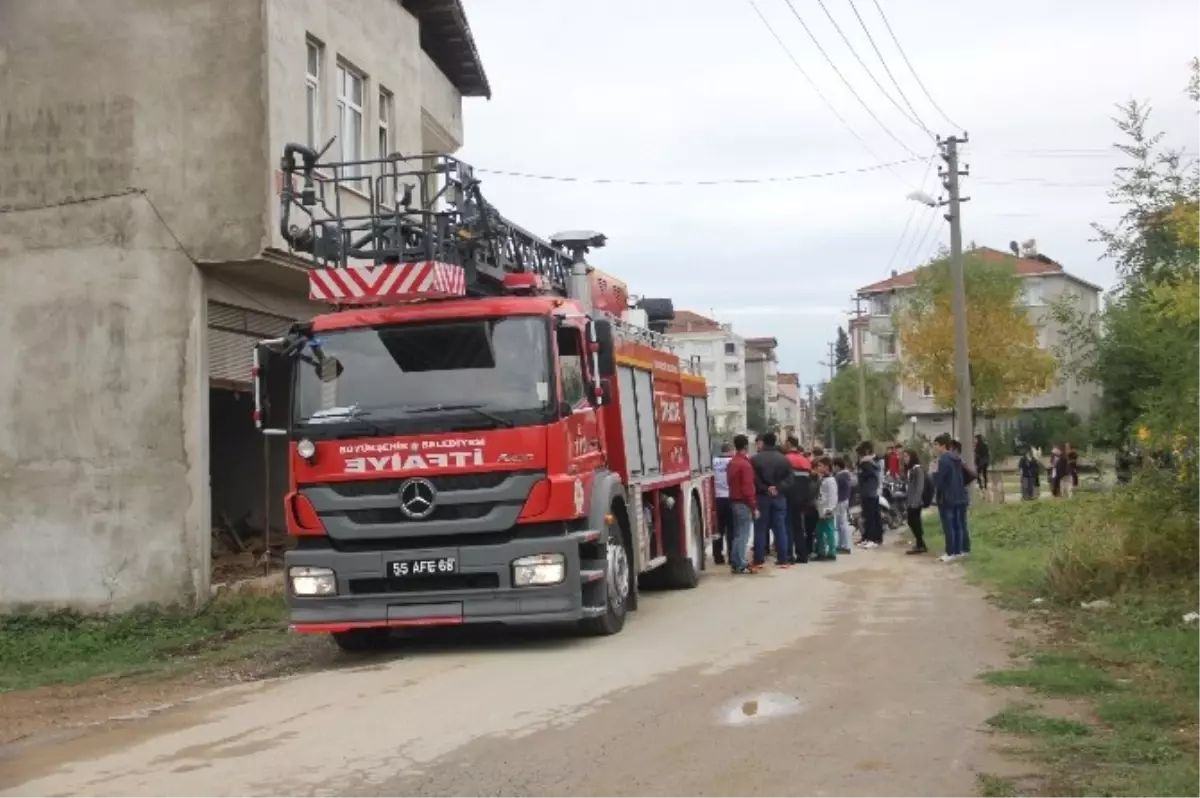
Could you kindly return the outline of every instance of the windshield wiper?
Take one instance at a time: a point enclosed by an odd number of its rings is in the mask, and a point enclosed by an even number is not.
[[[331,408],[314,412],[304,423],[310,426],[318,426],[350,423],[375,434],[380,435],[388,434],[386,430],[378,424],[367,419],[373,413],[361,410],[356,403],[348,406]],[[344,429],[339,429],[337,433],[341,436],[352,433]]]
[[[478,404],[437,404],[428,406],[403,408],[405,412],[412,414],[418,414],[448,411],[468,410],[503,427],[514,428],[515,424],[495,414],[485,410]]]

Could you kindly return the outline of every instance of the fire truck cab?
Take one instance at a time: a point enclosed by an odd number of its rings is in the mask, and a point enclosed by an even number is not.
[[[282,226],[294,251],[311,256],[310,295],[336,308],[255,347],[256,419],[263,432],[289,438],[290,486],[283,511],[294,544],[284,559],[292,628],[302,633],[329,633],[345,650],[372,648],[396,628],[481,623],[576,623],[593,634],[615,634],[637,604],[639,583],[691,589],[705,566],[705,540],[715,524],[706,382],[671,352],[662,328],[672,315],[669,300],[631,304],[624,284],[586,264],[585,254],[606,242],[598,233],[559,234],[548,243],[509,223],[484,201],[469,167],[449,157],[389,158],[354,164],[326,163],[311,149],[289,144],[282,162]],[[351,179],[369,186],[367,212],[344,212],[338,187]],[[296,208],[308,218],[303,226],[289,223]]]

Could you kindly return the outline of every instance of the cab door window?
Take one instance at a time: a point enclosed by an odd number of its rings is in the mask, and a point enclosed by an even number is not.
[[[586,399],[582,333],[579,329],[568,326],[558,328],[557,335],[558,363],[561,380],[562,401],[574,408]]]

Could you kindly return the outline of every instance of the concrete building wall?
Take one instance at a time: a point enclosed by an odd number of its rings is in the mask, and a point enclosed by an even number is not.
[[[0,214],[0,332],[6,341],[0,360],[0,612],[32,605],[120,611],[143,603],[165,603],[207,597],[209,575],[208,548],[207,370],[204,346],[204,285],[199,273],[143,195],[130,193],[110,198]]]
[[[265,237],[268,183],[265,178],[265,70],[261,5],[247,0],[212,0],[202,3],[155,0],[44,0],[0,4],[0,114],[4,135],[0,142],[0,208],[42,206],[142,189],[186,250],[197,261],[240,260],[260,252]]]

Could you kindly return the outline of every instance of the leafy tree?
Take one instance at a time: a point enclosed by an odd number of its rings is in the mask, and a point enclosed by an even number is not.
[[[852,353],[851,346],[847,332],[842,326],[837,327],[837,334],[834,353],[834,362],[836,370],[840,372],[852,364]]]
[[[1087,317],[1059,304],[1053,310],[1068,332],[1061,352],[1070,369],[1081,379],[1093,380],[1104,389],[1099,426],[1110,443],[1130,441],[1140,429],[1148,430],[1150,448],[1183,450],[1195,446],[1198,435],[1200,396],[1196,375],[1200,364],[1197,330],[1200,319],[1200,218],[1200,173],[1195,160],[1186,161],[1182,152],[1162,147],[1162,133],[1148,133],[1149,106],[1133,101],[1120,106],[1116,122],[1126,141],[1116,147],[1133,162],[1116,169],[1109,199],[1126,210],[1115,227],[1094,226],[1120,279],[1102,315]],[[1200,62],[1192,60],[1188,95],[1200,103]]]
[[[833,379],[824,385],[819,405],[820,430],[828,430],[828,414],[832,414],[834,435],[839,448],[844,450],[852,448],[859,441],[858,382],[859,366],[851,365],[835,375]],[[867,409],[867,420],[870,437],[876,441],[892,439],[902,425],[904,418],[896,396],[896,375],[892,372],[867,368],[865,373]]]
[[[1026,398],[1043,393],[1051,386],[1055,370],[1055,358],[1038,347],[1037,331],[1019,304],[1020,280],[1014,268],[1007,262],[996,263],[969,252],[964,253],[970,374],[975,410],[1002,411],[1020,405]],[[953,288],[949,260],[940,257],[921,269],[913,296],[896,311],[896,325],[903,356],[902,380],[916,388],[928,383],[940,407],[953,409],[956,398],[954,319],[952,309]]]

